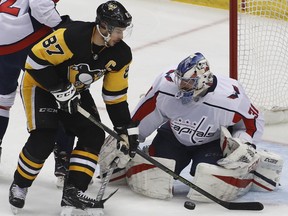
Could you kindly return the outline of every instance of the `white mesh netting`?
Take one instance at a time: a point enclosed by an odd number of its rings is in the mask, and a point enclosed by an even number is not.
[[[265,117],[267,124],[277,122],[284,122],[288,121],[288,115],[285,114],[288,108],[288,34],[288,11],[287,0],[238,0],[238,78],[244,87],[252,101],[255,105],[266,112]]]

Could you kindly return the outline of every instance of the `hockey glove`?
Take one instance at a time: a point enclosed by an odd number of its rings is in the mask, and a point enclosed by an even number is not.
[[[71,114],[76,113],[78,104],[80,104],[80,95],[76,90],[76,89],[73,84],[69,83],[70,84],[63,84],[62,87],[61,87],[56,90],[51,91],[51,92],[54,96],[56,98],[56,102],[58,107],[58,109],[60,109]]]
[[[135,155],[139,144],[138,134],[139,135],[138,123],[131,122],[128,126],[116,127],[114,128],[117,133],[122,137],[124,141],[118,141],[117,146],[117,148],[125,154],[129,154],[129,155],[132,159]]]
[[[235,148],[235,150],[225,157],[217,161],[218,165],[219,165],[227,169],[234,169],[247,167],[251,165],[256,161],[254,160],[259,158],[257,154],[255,145],[248,143],[242,143],[239,139],[235,138],[228,138],[227,140],[229,144]]]

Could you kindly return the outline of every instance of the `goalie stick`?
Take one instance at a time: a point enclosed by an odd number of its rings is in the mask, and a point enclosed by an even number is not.
[[[262,203],[258,202],[234,202],[224,201],[214,196],[181,176],[177,174],[170,169],[168,168],[139,149],[138,148],[135,152],[145,159],[157,167],[173,177],[175,179],[180,181],[191,188],[210,199],[216,203],[230,210],[252,210],[259,211],[264,209],[264,207]],[[99,121],[95,119],[92,115],[82,108],[83,107],[78,106],[78,112],[87,118],[92,122],[112,136],[116,139],[119,140],[123,140],[118,134]]]

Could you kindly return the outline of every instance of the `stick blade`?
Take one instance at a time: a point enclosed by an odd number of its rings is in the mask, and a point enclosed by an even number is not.
[[[247,210],[260,211],[264,209],[264,205],[262,203],[258,202],[244,202],[238,203],[232,202],[228,202],[223,205],[223,206],[230,210]]]

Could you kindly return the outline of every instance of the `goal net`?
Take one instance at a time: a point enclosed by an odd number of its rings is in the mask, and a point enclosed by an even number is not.
[[[230,0],[230,76],[239,80],[244,87],[252,102],[255,105],[264,112],[266,124],[271,124],[275,123],[288,122],[288,0]]]

